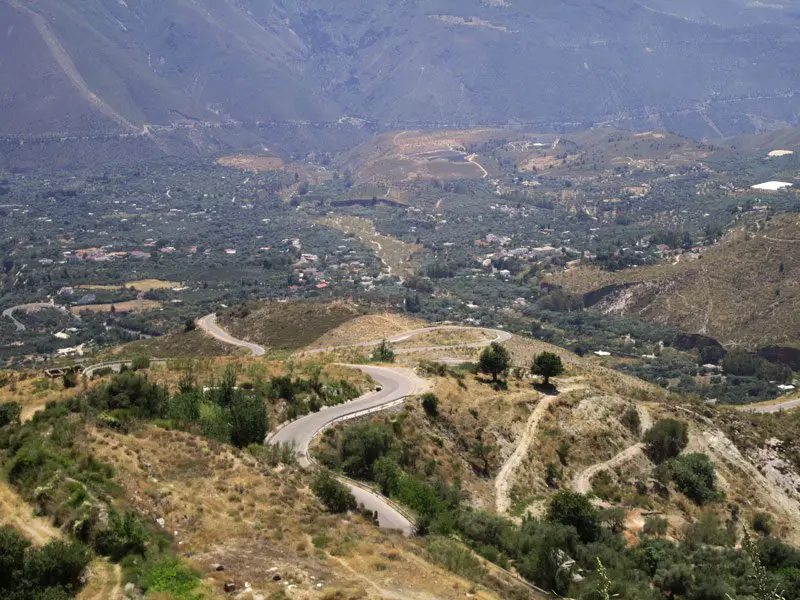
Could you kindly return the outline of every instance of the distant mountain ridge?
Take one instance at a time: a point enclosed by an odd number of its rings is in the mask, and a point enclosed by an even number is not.
[[[665,129],[698,138],[716,138],[796,125],[795,94],[800,78],[794,58],[800,53],[800,21],[797,0],[758,4],[737,0],[645,0],[567,0],[555,3],[520,1],[439,0],[365,3],[355,0],[229,0],[225,2],[166,0],[0,0],[0,22],[7,24],[0,45],[0,136],[141,132],[145,126],[215,127],[226,123],[253,129],[271,122],[332,122],[361,118],[389,129],[393,124],[450,125],[521,123],[554,128],[605,125]]]

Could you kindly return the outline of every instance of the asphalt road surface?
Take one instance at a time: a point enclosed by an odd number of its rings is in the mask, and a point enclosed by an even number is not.
[[[369,410],[382,408],[420,391],[422,382],[410,370],[360,365],[352,365],[371,377],[380,387],[379,391],[370,392],[348,403],[325,408],[288,424],[267,439],[272,444],[294,444],[300,466],[311,466],[308,454],[309,446],[315,436],[327,426],[334,422],[363,413]],[[377,512],[379,524],[382,528],[402,530],[407,536],[414,532],[414,525],[380,495],[346,481],[342,480],[352,491],[357,501],[369,510]]]
[[[789,400],[781,403],[759,406],[744,406],[737,409],[744,412],[761,413],[775,413],[800,407],[800,399],[793,400]]]
[[[253,356],[257,357],[262,356],[266,353],[266,349],[259,345],[235,338],[223,329],[217,323],[217,317],[216,313],[212,313],[197,320],[197,326],[210,335],[222,342],[239,347],[245,348],[250,350]]]

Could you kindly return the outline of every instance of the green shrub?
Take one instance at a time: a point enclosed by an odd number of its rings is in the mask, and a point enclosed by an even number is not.
[[[329,471],[321,470],[315,476],[311,484],[311,489],[317,497],[330,512],[337,513],[341,513],[357,509],[357,504],[354,496],[349,488],[335,478]]]
[[[641,435],[641,418],[639,412],[635,406],[631,406],[626,409],[621,418],[620,421],[631,433],[637,437]]]
[[[666,534],[668,526],[668,522],[666,518],[655,516],[650,516],[645,519],[645,521],[642,532],[646,535],[661,536],[667,535]]]
[[[551,500],[547,514],[547,519],[552,522],[574,527],[582,541],[589,542],[596,540],[600,531],[599,513],[586,496],[582,494],[568,491],[559,491]]]
[[[693,453],[674,458],[670,461],[669,466],[672,479],[675,483],[677,488],[697,504],[702,505],[719,498],[719,494],[715,488],[716,480],[716,475],[714,467],[707,455],[700,453]]]
[[[388,362],[390,363],[395,361],[395,353],[387,342],[386,340],[382,340],[378,347],[374,349],[371,355],[371,360],[374,362]]]
[[[396,461],[392,458],[388,456],[383,456],[374,462],[373,467],[373,480],[380,485],[382,495],[391,496],[397,492],[402,474]]]
[[[554,353],[548,352],[543,352],[535,357],[532,363],[531,370],[532,374],[542,376],[544,386],[550,385],[550,378],[561,375],[564,371],[564,366],[560,357]]]
[[[142,570],[140,585],[147,597],[162,595],[177,600],[198,600],[204,596],[197,591],[201,585],[201,581],[197,573],[181,562],[177,557],[167,555],[148,561]]]
[[[479,357],[478,369],[481,373],[492,376],[493,381],[497,380],[498,376],[506,372],[511,364],[511,359],[508,350],[497,342],[493,342],[482,351]]]
[[[753,530],[765,536],[771,535],[774,525],[774,520],[772,516],[766,513],[757,513],[753,518],[752,524]]]
[[[255,443],[263,443],[268,430],[268,417],[266,408],[260,396],[236,393],[229,409],[230,435],[231,443],[238,447],[242,448]]]
[[[480,580],[486,572],[478,558],[471,552],[456,541],[448,538],[434,537],[428,540],[427,548],[430,558],[450,571],[461,577],[474,581]]]
[[[134,554],[144,556],[149,538],[149,533],[137,514],[129,511],[121,516],[116,511],[112,511],[109,516],[108,527],[96,533],[94,543],[96,551],[103,556],[107,556],[117,562],[126,556]]]
[[[70,598],[79,590],[81,583],[80,578],[90,559],[90,554],[83,544],[75,542],[53,541],[42,547],[34,547],[16,531],[9,527],[0,527],[0,597],[27,600]]]
[[[660,464],[679,455],[688,442],[688,428],[686,423],[671,419],[664,419],[656,422],[644,435],[645,451],[649,458],[656,464]]]
[[[423,395],[421,399],[422,401],[422,406],[425,412],[429,417],[434,418],[438,417],[438,397],[434,393],[428,392]]]
[[[5,402],[0,404],[0,428],[10,424],[14,424],[19,422],[22,406],[16,402]]]
[[[211,439],[224,443],[230,443],[231,428],[224,411],[221,406],[207,402],[202,402],[199,407],[200,424],[203,435]]]
[[[344,472],[351,477],[369,479],[373,472],[373,465],[378,459],[391,453],[395,446],[395,438],[394,433],[388,426],[378,423],[364,423],[351,426],[344,430],[340,448],[340,452]]]
[[[131,364],[131,370],[136,371],[148,369],[150,366],[151,362],[149,358],[142,356],[137,356],[132,359]]]

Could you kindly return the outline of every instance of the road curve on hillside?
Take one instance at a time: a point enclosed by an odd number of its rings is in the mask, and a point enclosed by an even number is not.
[[[407,397],[424,391],[427,386],[426,382],[418,377],[409,369],[356,365],[351,365],[371,377],[378,385],[377,391],[370,392],[348,403],[326,408],[289,423],[270,435],[267,440],[269,444],[289,444],[294,446],[300,466],[306,467],[311,466],[313,462],[309,455],[309,447],[316,435],[332,424],[372,412],[376,412],[400,403]],[[381,495],[342,477],[341,481],[350,488],[358,503],[363,504],[367,509],[377,513],[379,525],[384,528],[399,530],[410,536],[414,531],[414,525],[399,509],[396,505]]]
[[[3,309],[2,316],[11,319],[15,326],[18,333],[26,330],[26,326],[13,316],[13,313],[18,310],[27,311],[39,310],[49,308],[57,310],[74,318],[80,320],[79,316],[72,313],[65,307],[51,303],[31,303],[14,306],[4,310]]]
[[[401,354],[463,348],[483,348],[494,342],[502,343],[512,339],[512,334],[503,330],[454,325],[441,325],[411,330],[385,339],[390,343],[400,343],[416,336],[439,331],[464,331],[469,330],[482,331],[495,335],[493,339],[461,344],[405,348],[393,348],[395,354]],[[377,339],[370,341],[303,350],[297,353],[302,355],[322,353],[349,348],[378,346],[384,339]]]
[[[272,444],[289,444],[294,446],[300,466],[311,466],[313,461],[309,455],[309,447],[316,435],[332,424],[362,415],[380,411],[401,403],[406,397],[424,392],[429,385],[409,369],[359,365],[350,365],[368,375],[376,382],[378,389],[344,404],[324,408],[283,426],[268,436],[266,442]],[[401,531],[406,535],[413,535],[415,528],[413,522],[405,515],[400,507],[387,498],[347,478],[339,477],[341,481],[351,490],[358,503],[377,514],[379,527]],[[508,341],[512,336],[509,332],[462,326],[434,326],[410,331],[388,338],[389,342],[398,343],[417,335],[435,331],[479,329],[493,333],[495,338],[473,343],[443,346],[408,348],[395,350],[403,353],[460,348],[479,348],[487,346],[491,343]],[[222,342],[250,349],[254,356],[263,356],[266,350],[258,345],[235,338],[219,326],[216,321],[216,314],[211,314],[197,320],[198,327]],[[303,353],[316,353],[350,347],[376,346],[381,340],[311,350]]]
[[[205,332],[220,341],[232,345],[248,349],[254,357],[264,356],[267,350],[260,345],[235,338],[217,324],[217,317],[216,313],[212,313],[201,318],[196,321],[197,326]]]

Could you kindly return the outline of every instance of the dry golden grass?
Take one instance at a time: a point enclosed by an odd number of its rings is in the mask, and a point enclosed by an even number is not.
[[[0,403],[13,402],[20,404],[22,408],[21,419],[26,422],[37,412],[43,409],[48,402],[61,401],[73,397],[82,391],[79,387],[64,390],[61,378],[51,379],[46,377],[39,371],[4,372],[8,378],[7,383],[0,388]]]
[[[782,215],[760,227],[757,233],[734,230],[718,245],[705,251],[700,259],[625,270],[612,273],[589,267],[572,269],[562,274],[559,279],[571,291],[582,293],[613,284],[640,282],[647,284],[628,290],[628,300],[615,308],[623,313],[635,313],[649,320],[674,326],[684,331],[699,332],[725,343],[739,343],[749,347],[768,345],[797,346],[800,335],[800,220],[794,215]]]
[[[311,344],[308,348],[323,348],[340,346],[368,341],[385,339],[404,332],[425,327],[428,325],[425,321],[402,314],[384,313],[385,314],[366,315],[355,318],[326,333]]]
[[[128,301],[115,303],[103,304],[85,305],[75,306],[71,308],[72,313],[78,315],[82,312],[86,311],[102,313],[111,312],[112,306],[116,312],[143,312],[155,310],[162,306],[160,302],[144,299],[136,299]]]
[[[222,156],[215,162],[220,166],[258,173],[270,171],[276,171],[281,170],[284,165],[283,161],[279,157],[271,156],[241,155]]]
[[[50,541],[62,537],[61,532],[50,523],[44,519],[34,516],[31,507],[22,500],[8,485],[5,481],[0,480],[0,523],[4,525],[11,525],[33,543],[37,545],[43,545]]]
[[[100,360],[114,360],[139,356],[145,356],[151,358],[194,358],[236,355],[239,351],[243,354],[249,351],[221,342],[199,330],[189,332],[176,332],[144,340],[140,340],[112,348],[100,354]]]
[[[440,346],[452,346],[487,342],[494,339],[494,335],[482,330],[466,329],[464,330],[441,330],[423,333],[398,342],[394,346],[398,348],[422,348]]]
[[[296,586],[294,596],[302,598],[417,598],[421,597],[460,598],[473,586],[484,600],[501,596],[463,580],[426,561],[422,543],[379,529],[357,516],[326,514],[308,489],[309,474],[294,468],[267,469],[246,453],[180,432],[172,432],[150,427],[129,436],[101,429],[89,429],[90,448],[101,458],[115,467],[127,498],[151,523],[161,517],[184,553],[192,553],[192,562],[218,590],[224,581],[251,582],[254,591],[268,596],[288,583]],[[224,564],[225,572],[213,572],[212,563]],[[271,580],[276,573],[282,577],[280,583]]]

